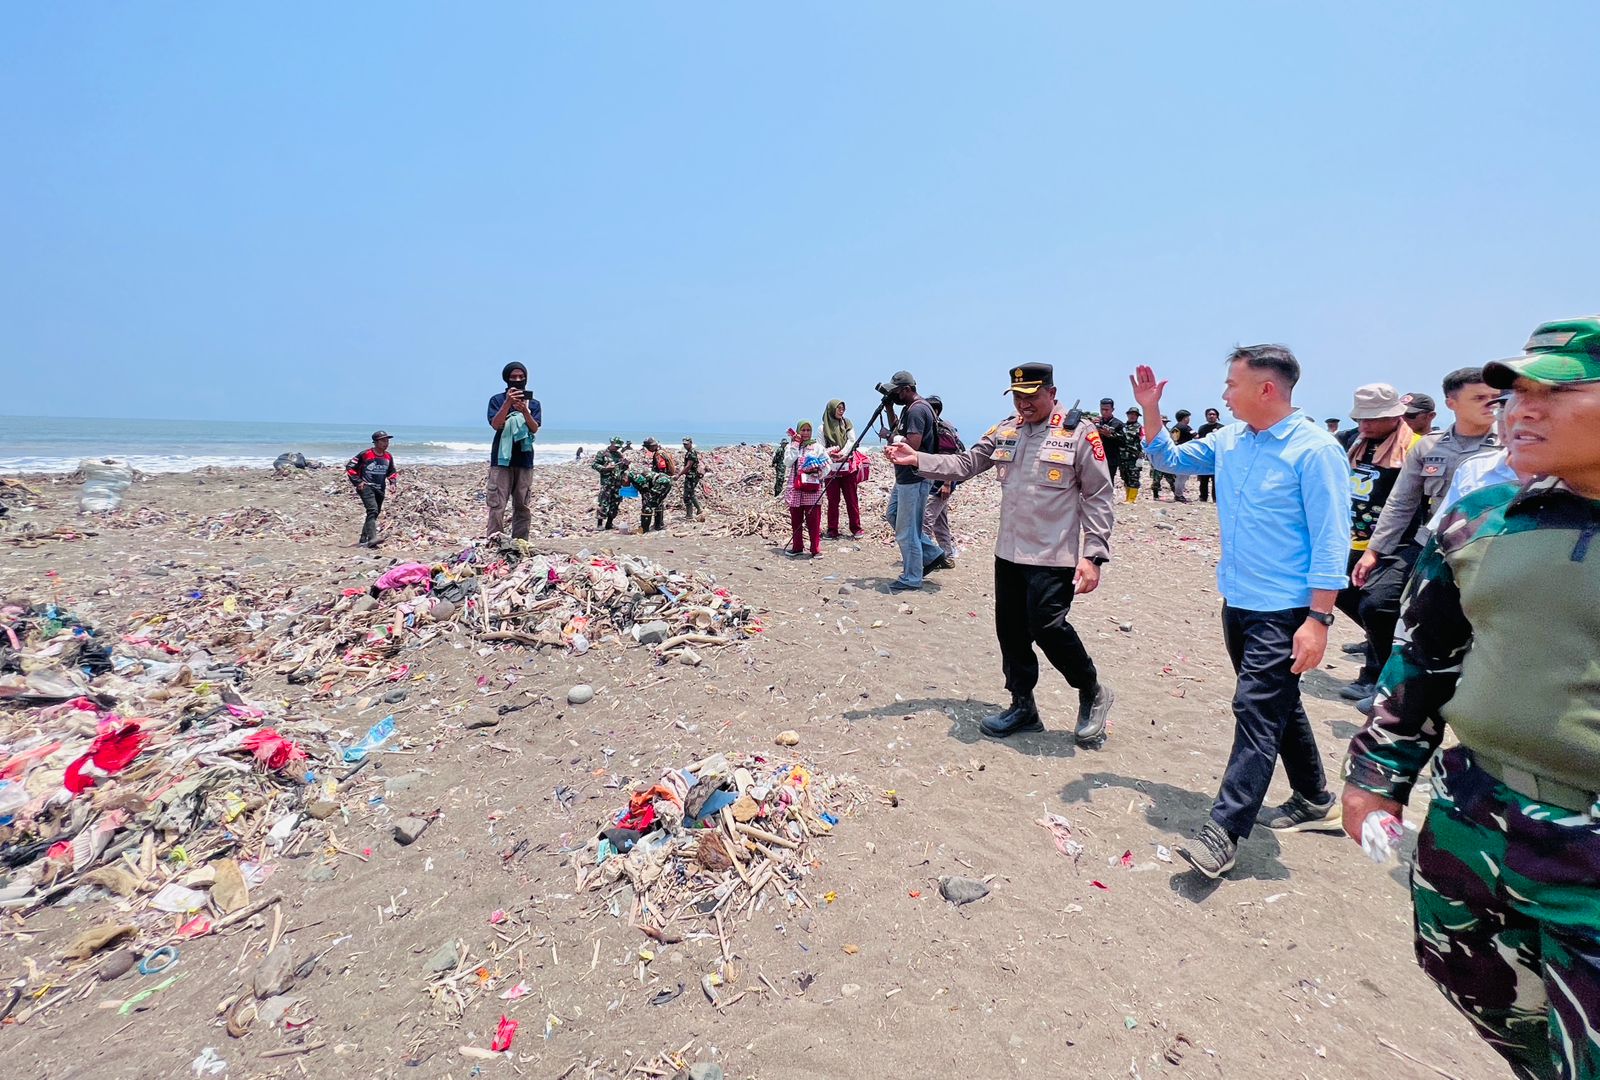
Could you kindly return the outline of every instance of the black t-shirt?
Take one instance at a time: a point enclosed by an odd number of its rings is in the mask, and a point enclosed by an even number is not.
[[[937,453],[936,418],[931,406],[920,397],[903,409],[895,433],[909,438],[914,435],[919,435],[921,452]],[[895,465],[896,484],[912,484],[920,482],[921,477],[915,467]]]
[[[1224,425],[1219,422],[1207,422],[1199,427],[1196,432],[1196,438],[1202,439],[1209,435],[1213,431],[1220,430]]]
[[[1359,429],[1350,443],[1362,442],[1355,464],[1351,465],[1352,517],[1351,524],[1352,550],[1363,551],[1367,548],[1381,512],[1401,472],[1400,468],[1375,466],[1372,462],[1375,453],[1384,440],[1359,440]]]
[[[1170,431],[1170,435],[1175,445],[1181,445],[1196,438],[1194,431],[1187,423],[1174,424]]]
[[[1117,472],[1124,443],[1126,424],[1116,417],[1106,418],[1095,416],[1093,421],[1097,428],[1106,454],[1108,469],[1113,475]]]

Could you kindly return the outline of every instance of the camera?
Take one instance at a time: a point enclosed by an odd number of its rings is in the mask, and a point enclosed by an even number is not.
[[[896,393],[896,388],[881,382],[875,385],[875,390],[885,399],[893,398]]]

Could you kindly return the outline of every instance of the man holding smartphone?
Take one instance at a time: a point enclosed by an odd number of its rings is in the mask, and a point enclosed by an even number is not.
[[[527,539],[531,522],[530,497],[534,450],[534,438],[542,423],[541,403],[529,395],[527,388],[527,370],[521,363],[511,362],[502,369],[506,390],[491,397],[487,409],[487,420],[495,434],[491,448],[487,487],[488,535],[505,532],[505,508],[509,500],[512,508],[510,535],[515,539]]]

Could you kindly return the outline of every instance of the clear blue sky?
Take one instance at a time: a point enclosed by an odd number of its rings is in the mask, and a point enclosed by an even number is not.
[[[0,413],[475,423],[506,359],[526,360],[551,427],[677,421],[737,431],[819,414],[824,399],[843,395],[864,416],[875,380],[909,367],[969,431],[1003,416],[1004,368],[1023,359],[1053,361],[1066,397],[1128,399],[1126,372],[1144,360],[1174,380],[1168,410],[1215,403],[1226,349],[1262,339],[1290,343],[1308,369],[1300,400],[1319,415],[1346,410],[1353,385],[1379,379],[1434,392],[1444,370],[1513,353],[1538,320],[1600,310],[1600,86],[1580,42],[1594,26],[1593,5],[1475,3],[1075,5],[1056,3],[745,4],[30,4],[11,8],[0,44],[0,372]]]

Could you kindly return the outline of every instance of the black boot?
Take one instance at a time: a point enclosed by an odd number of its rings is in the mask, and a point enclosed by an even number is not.
[[[1113,691],[1103,683],[1097,683],[1092,691],[1080,692],[1080,706],[1074,734],[1078,744],[1087,747],[1099,746],[1104,742],[1107,718],[1115,699]]]
[[[1026,695],[1014,695],[1011,707],[997,715],[985,718],[980,725],[984,734],[1001,739],[1018,733],[1042,731],[1044,727],[1031,693]]]

